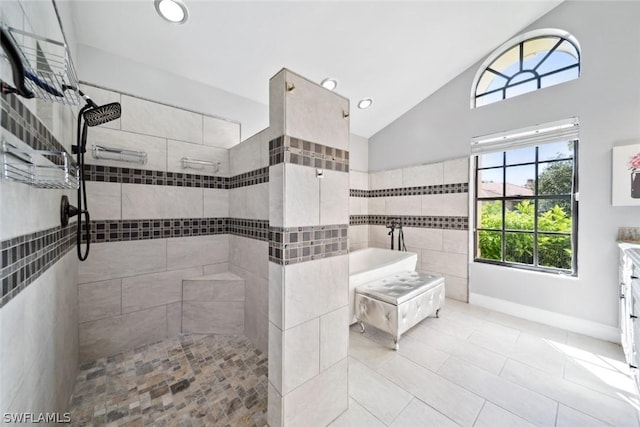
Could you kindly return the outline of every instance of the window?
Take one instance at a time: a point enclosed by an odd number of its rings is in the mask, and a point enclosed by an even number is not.
[[[577,123],[568,127],[547,132],[538,130],[519,132],[512,137],[505,136],[481,140],[473,150],[477,154],[475,158],[475,261],[497,264],[520,268],[577,275],[577,199]]]
[[[490,55],[475,76],[472,92],[472,108],[485,105],[550,86],[578,78],[580,74],[580,52],[577,40],[566,32],[559,30],[546,29],[527,33],[509,41]]]

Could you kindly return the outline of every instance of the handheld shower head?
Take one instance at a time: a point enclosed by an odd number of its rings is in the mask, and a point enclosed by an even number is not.
[[[89,127],[100,125],[120,118],[121,114],[121,107],[120,103],[116,102],[108,104],[91,108],[85,111],[83,115],[85,122]]]

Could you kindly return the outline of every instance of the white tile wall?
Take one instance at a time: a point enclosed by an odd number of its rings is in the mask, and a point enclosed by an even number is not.
[[[349,314],[348,305],[320,317],[320,335],[319,339],[320,347],[320,356],[319,361],[320,371],[323,371],[339,361],[347,357],[348,353],[349,331],[348,325],[349,323]]]
[[[297,387],[311,379],[319,373],[320,350],[319,345],[320,341],[319,320],[317,317],[297,326],[283,331],[282,344],[282,388],[281,393],[285,395]]]
[[[348,409],[348,368],[347,359],[345,358],[287,395],[283,399],[283,422],[285,426],[292,425],[312,425],[323,426],[328,424]]]
[[[269,300],[268,307],[269,321],[276,327],[283,330],[284,324],[284,291],[284,266],[271,262],[268,263],[269,277]]]
[[[229,190],[219,189],[203,188],[203,218],[220,217],[229,217]]]
[[[275,137],[281,136],[285,134],[285,77],[286,72],[283,69],[270,79],[269,86],[269,128]]]
[[[402,187],[412,187],[430,185],[439,185],[443,184],[443,163],[435,163],[432,164],[416,166],[402,169]]]
[[[195,113],[122,94],[121,99],[122,108],[121,125],[122,130],[148,135],[158,136],[198,144],[203,144],[203,116]]]
[[[269,167],[269,225],[275,227],[282,227],[284,223],[284,164],[280,164]]]
[[[268,261],[268,242],[239,236],[229,235],[229,262],[234,265],[255,275],[261,278],[269,278]]]
[[[166,240],[166,255],[167,267],[169,270],[213,264],[225,262],[229,261],[229,235],[212,235],[210,236],[204,236],[173,238]]]
[[[319,223],[327,225],[332,224],[349,224],[349,177],[348,173],[325,170],[324,176],[320,181],[320,214]]]
[[[127,277],[122,279],[122,314],[141,310],[152,307],[174,303],[182,300],[182,280],[202,275],[202,267],[195,267],[194,268],[184,269],[144,275]]]
[[[122,219],[176,218],[203,218],[203,188],[131,184],[122,184]]]
[[[122,204],[122,184],[116,183],[102,182],[86,181],[87,198],[87,202],[90,209],[91,220],[117,220],[122,218],[122,214],[121,210]]]
[[[466,193],[454,193],[450,194],[433,194],[420,196],[422,201],[422,215],[429,216],[468,216],[468,199],[469,195]]]
[[[102,243],[91,245],[89,258],[79,266],[79,283],[86,283],[140,274],[164,271],[167,266],[167,241],[163,239]]]
[[[80,349],[80,360],[84,362],[91,361],[104,356],[118,353],[132,348],[139,345],[157,341],[166,337],[166,308],[161,306],[106,319],[84,323],[79,325]]]
[[[316,169],[314,168],[292,164],[285,164],[284,169],[284,206],[284,227],[320,225],[320,180],[316,176]]]
[[[322,87],[317,84],[295,74],[287,71],[285,76],[286,84],[292,84],[296,87],[291,91],[285,91],[285,108],[286,126],[285,133],[290,136],[299,138],[324,145],[348,150],[349,138],[349,119],[343,118],[343,113],[349,112],[349,101]]]
[[[465,183],[469,182],[469,158],[459,158],[461,159],[448,160],[443,163],[444,167],[444,184],[461,183]]]
[[[369,190],[369,175],[367,172],[363,172],[351,170],[349,173],[350,181],[349,185],[350,189]]]
[[[263,167],[268,166],[268,157],[266,164],[264,161],[262,153],[263,153],[263,145],[266,143],[268,147],[268,141],[264,141],[264,133],[261,132],[232,147],[229,152],[230,162],[230,172],[231,176],[237,175]]]
[[[263,183],[246,187],[246,216],[240,218],[267,220],[269,219],[269,183]]]
[[[284,272],[284,327],[287,329],[306,321],[347,305],[348,301],[348,255],[341,255],[304,263],[292,264],[285,267]]]
[[[169,139],[167,142],[167,171],[174,172],[213,176],[229,176],[229,150],[221,148],[178,141]],[[196,165],[197,169],[183,167],[182,158],[187,158],[216,163],[220,163],[217,172],[214,168],[207,165]]]
[[[399,188],[403,186],[402,168],[394,170],[375,172],[369,173],[369,188],[372,190],[386,189],[393,188]]]
[[[227,301],[223,302],[213,301],[184,301],[182,304],[182,332],[189,333],[220,334],[244,334],[244,302],[239,302]]]
[[[228,190],[229,194],[229,212],[231,217],[236,218],[247,218],[247,187],[241,187],[239,188],[235,188]]]
[[[218,118],[207,116],[203,116],[203,140],[204,144],[221,148],[230,148],[235,145],[240,141],[240,124],[238,123]]]
[[[85,155],[86,163],[98,165],[161,171],[166,170],[167,160],[167,140],[164,138],[129,132],[107,128],[100,127],[91,128],[88,135],[87,154]],[[147,163],[143,164],[111,160],[98,159],[94,158],[91,150],[93,145],[98,145],[110,148],[122,149],[143,152],[147,154]]]
[[[260,350],[265,354],[268,354],[268,316],[269,306],[268,302],[269,296],[269,283],[268,278],[263,278],[231,264],[229,270],[245,279],[245,310],[244,314],[245,324],[245,336]]]
[[[122,311],[121,305],[122,301],[121,284],[121,279],[113,279],[111,280],[88,283],[79,285],[78,290],[79,322],[82,323],[89,321],[120,315]]]
[[[421,201],[419,197],[413,196],[397,196],[393,197],[388,197],[384,198],[385,202],[385,209],[386,215],[404,215],[417,216],[421,215]]]

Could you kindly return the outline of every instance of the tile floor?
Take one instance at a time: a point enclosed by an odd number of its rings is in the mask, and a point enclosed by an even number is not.
[[[638,410],[639,402],[619,345],[591,338],[454,301],[448,299],[439,319],[428,318],[401,338],[399,352],[392,351],[392,338],[370,327],[362,336],[357,325],[352,326],[350,337],[349,380],[350,407],[331,427],[418,426],[481,426],[491,427],[514,426],[639,426]]]
[[[639,403],[620,346],[448,299],[439,319],[428,318],[401,338],[399,352],[393,351],[391,336],[371,328],[361,335],[357,326],[352,327],[350,338],[349,379],[350,407],[331,427],[424,426],[465,426],[488,427],[517,426],[640,426],[638,414]],[[73,425],[152,426],[264,426],[266,422],[267,359],[243,337],[187,335],[153,344],[83,366],[79,374],[72,405]]]
[[[130,351],[83,365],[78,375],[74,392],[71,411],[72,425],[81,426],[233,426],[264,426],[266,422],[267,392],[267,358],[243,336],[206,335],[184,335],[134,349]]]

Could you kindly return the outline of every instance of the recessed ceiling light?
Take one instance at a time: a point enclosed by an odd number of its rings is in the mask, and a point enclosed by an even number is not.
[[[334,90],[337,86],[337,81],[334,79],[326,78],[320,83],[322,84],[320,85],[329,90]]]
[[[358,102],[357,107],[361,109],[365,109],[370,107],[372,105],[373,101],[371,98],[364,98]]]
[[[154,0],[154,4],[157,12],[162,18],[172,23],[177,23],[181,24],[187,21],[189,15],[188,10],[186,6],[182,0]]]

